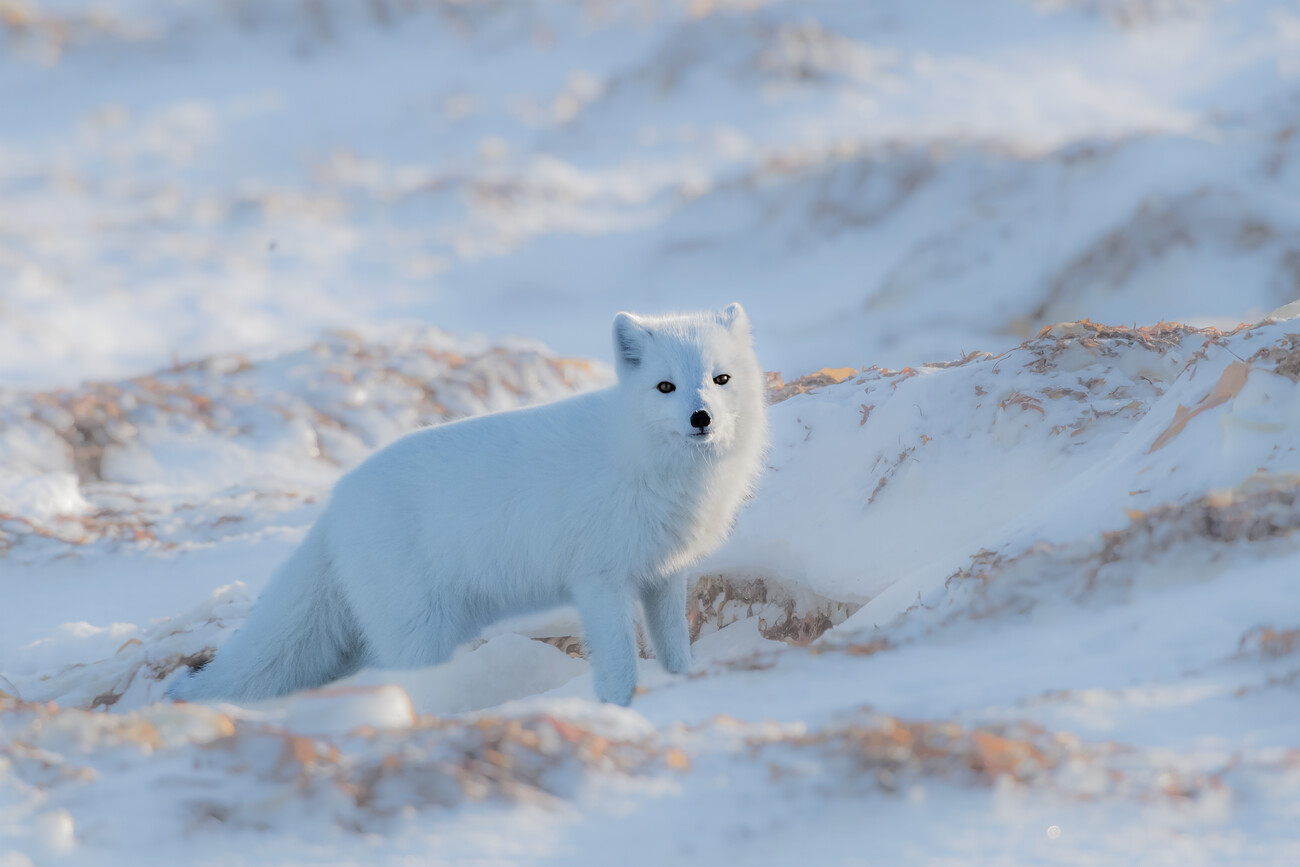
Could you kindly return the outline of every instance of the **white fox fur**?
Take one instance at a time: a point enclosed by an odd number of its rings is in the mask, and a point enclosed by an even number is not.
[[[363,667],[410,668],[441,663],[486,625],[505,616],[571,603],[579,610],[599,699],[628,705],[636,684],[635,600],[639,599],[658,658],[669,672],[684,672],[693,662],[686,617],[686,568],[720,545],[761,470],[768,439],[764,375],[753,350],[749,321],[739,304],[717,312],[649,318],[620,312],[614,322],[617,385],[549,404],[476,417],[413,432],[378,452],[337,482],[330,503],[300,546],[274,575],[246,622],[207,665],[173,682],[169,696],[186,700],[267,698],[329,682]]]

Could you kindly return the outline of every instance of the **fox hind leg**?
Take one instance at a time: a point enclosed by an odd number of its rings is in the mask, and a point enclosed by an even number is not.
[[[408,612],[404,618],[387,618],[383,629],[371,628],[366,631],[367,639],[368,662],[381,668],[396,669],[411,669],[438,665],[449,660],[459,644],[474,637],[475,632],[440,610],[426,610],[417,612]]]

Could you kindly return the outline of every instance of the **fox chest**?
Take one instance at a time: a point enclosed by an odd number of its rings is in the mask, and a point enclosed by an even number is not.
[[[701,497],[669,502],[654,503],[655,508],[639,509],[633,535],[639,542],[633,555],[630,572],[658,575],[678,572],[715,550],[724,540],[731,525],[734,511],[728,504]]]

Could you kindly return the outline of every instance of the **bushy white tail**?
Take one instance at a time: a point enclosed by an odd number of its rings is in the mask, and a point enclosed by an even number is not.
[[[320,685],[352,673],[363,665],[364,650],[357,627],[336,586],[322,539],[324,532],[319,521],[304,541],[274,575],[243,626],[221,648],[212,662],[177,679],[166,692],[170,698],[185,700],[251,700],[269,698]]]

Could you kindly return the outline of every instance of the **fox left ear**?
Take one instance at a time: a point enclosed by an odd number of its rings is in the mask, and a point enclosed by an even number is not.
[[[645,351],[645,343],[650,339],[650,335],[644,324],[635,315],[625,312],[619,312],[614,319],[613,332],[616,360],[630,368],[639,366]]]
[[[746,333],[750,333],[750,321],[742,306],[738,303],[731,303],[719,312],[719,320],[721,324],[731,330]]]

